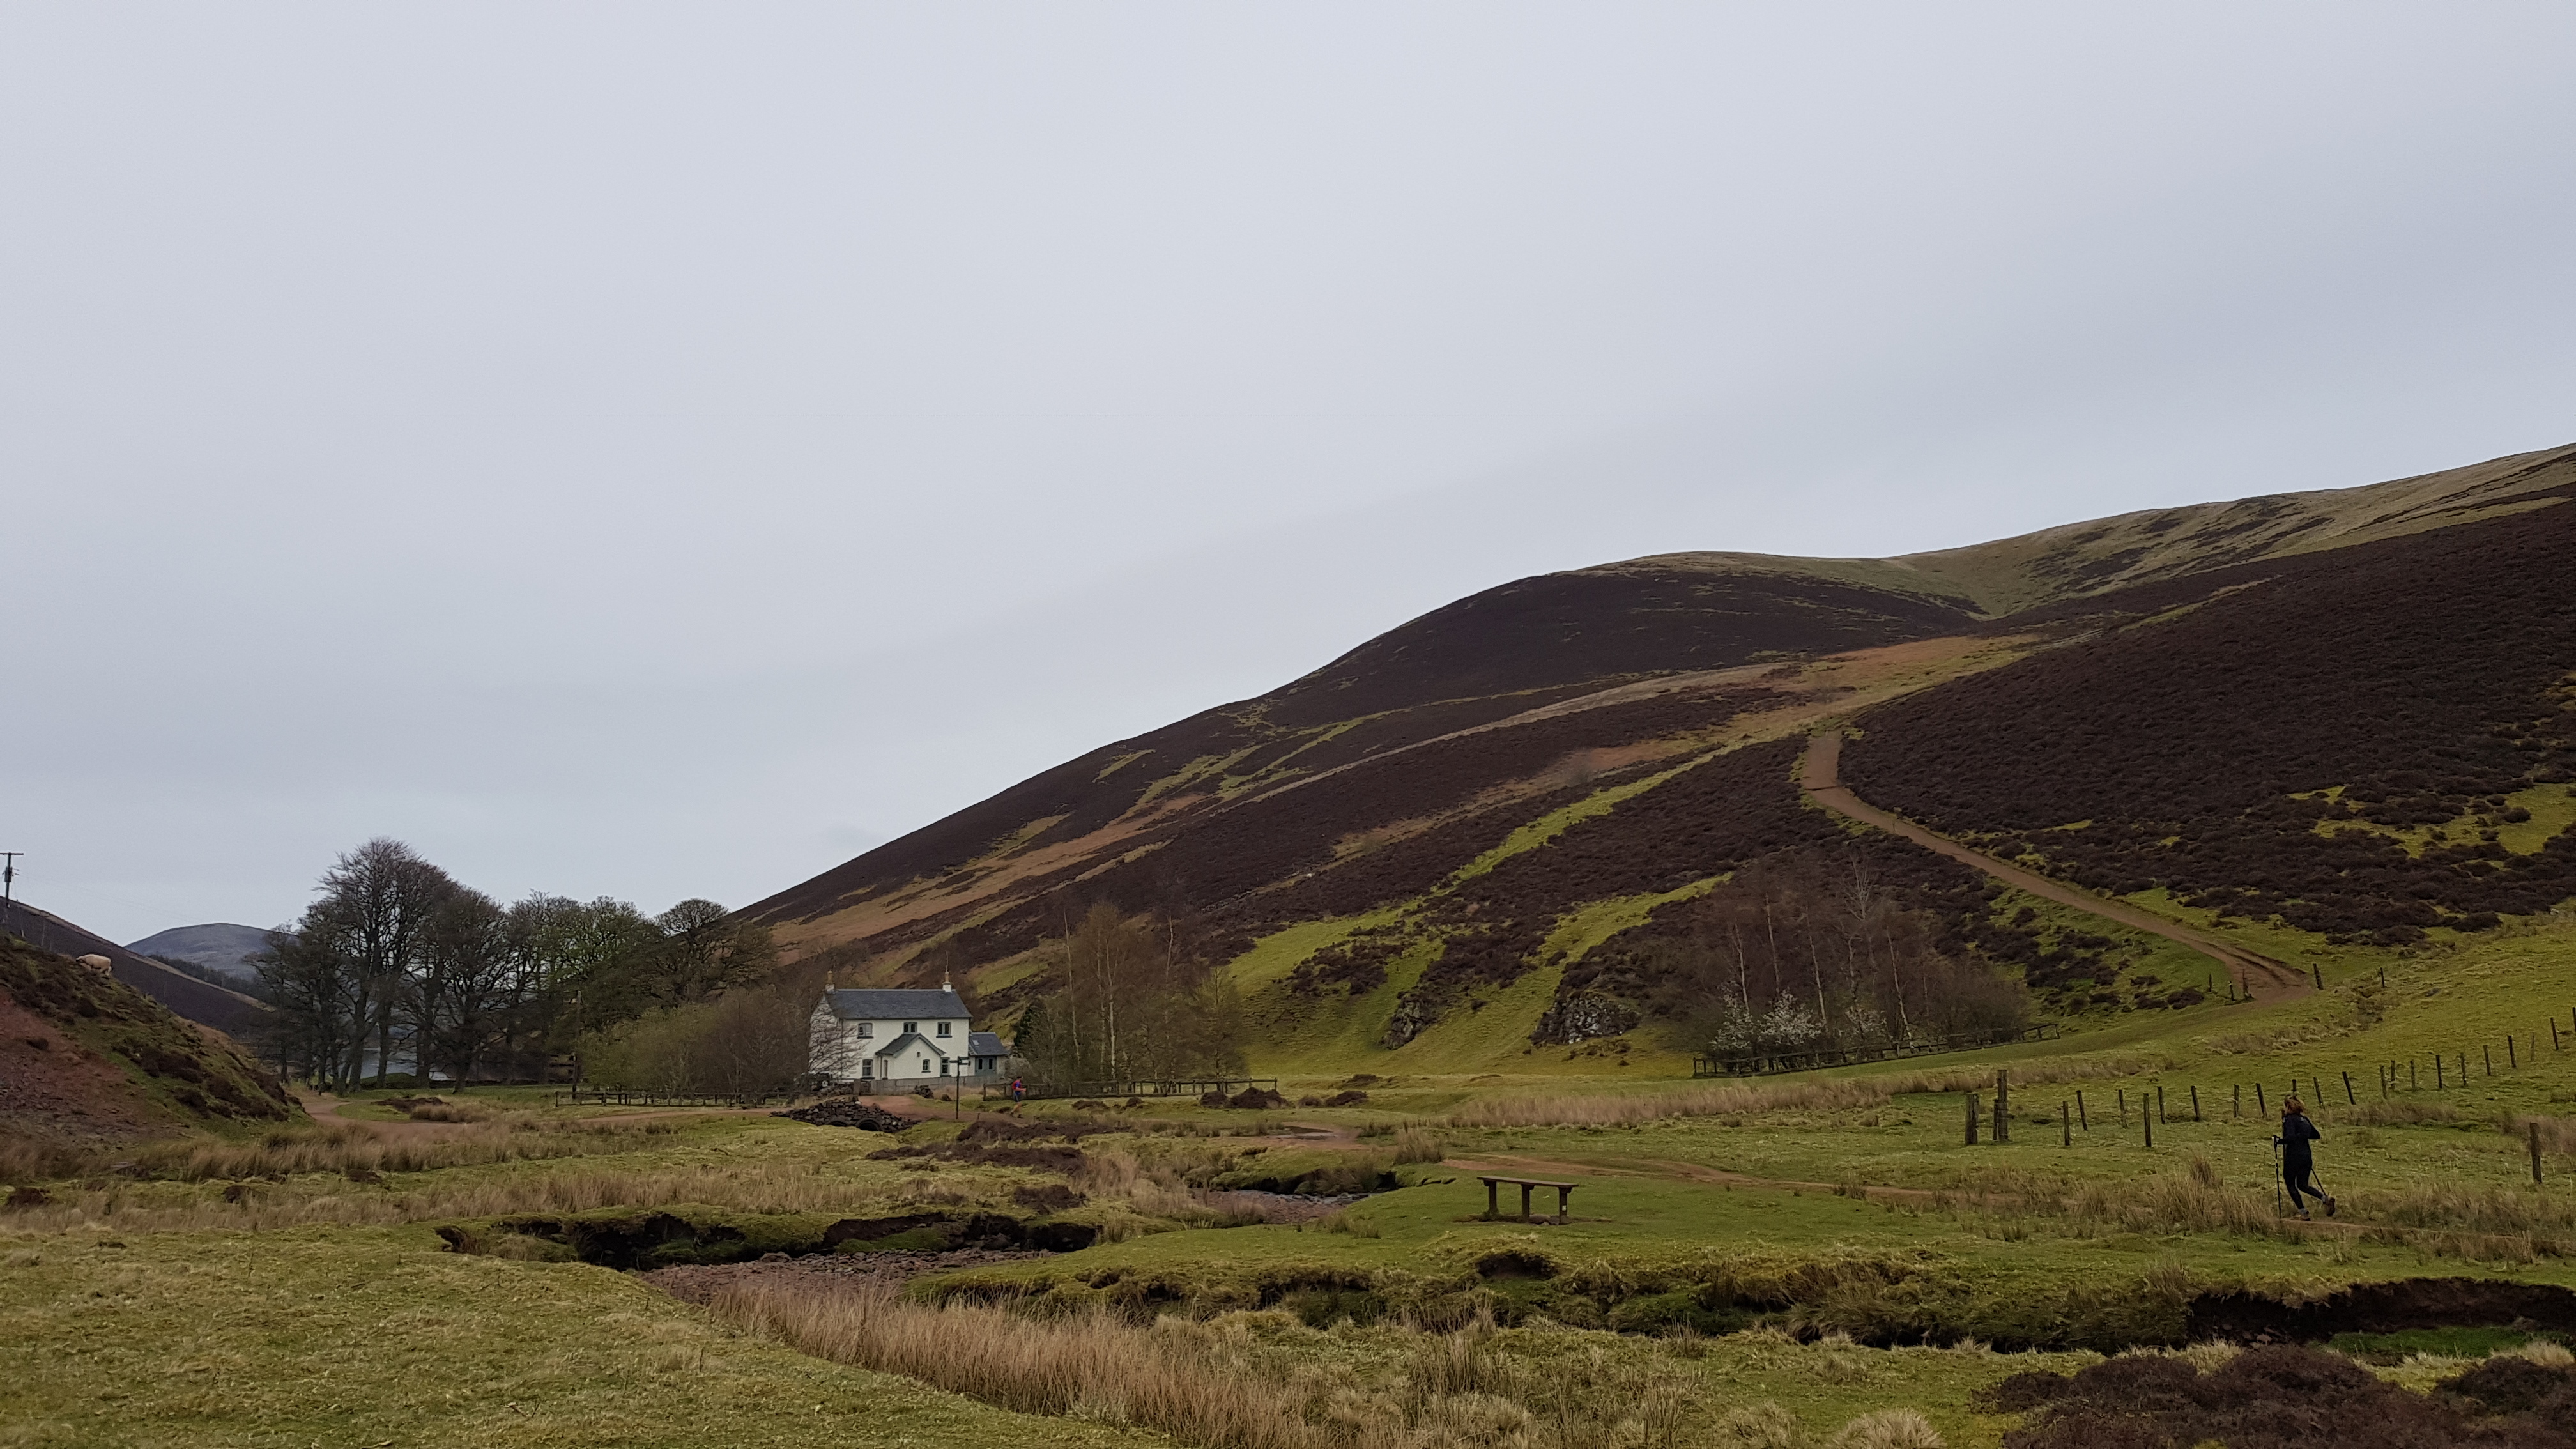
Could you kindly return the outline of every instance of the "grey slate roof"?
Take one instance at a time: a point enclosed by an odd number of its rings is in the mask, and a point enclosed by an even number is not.
[[[1008,1050],[997,1033],[982,1031],[971,1031],[969,1035],[969,1055],[983,1057],[995,1057],[1009,1055]]]
[[[953,990],[881,988],[839,988],[826,991],[825,998],[835,1015],[843,1020],[965,1019],[969,1014],[961,998]]]

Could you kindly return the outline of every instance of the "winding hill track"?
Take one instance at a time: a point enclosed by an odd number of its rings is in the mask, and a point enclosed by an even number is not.
[[[1839,758],[1845,736],[1836,731],[1812,736],[1802,764],[1801,786],[1821,807],[1847,818],[1897,835],[2023,891],[2073,907],[2112,922],[2174,941],[2216,962],[2256,1001],[2265,1003],[2302,997],[2313,990],[2302,973],[2288,964],[2201,933],[2127,903],[2097,895],[1990,856],[1863,801],[1839,781]]]

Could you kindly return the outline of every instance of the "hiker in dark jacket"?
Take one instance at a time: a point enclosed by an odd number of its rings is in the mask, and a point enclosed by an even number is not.
[[[2322,1202],[2329,1217],[2336,1214],[2337,1201],[2317,1187],[2314,1181],[2311,1143],[2321,1139],[2321,1133],[2307,1116],[2302,1102],[2294,1096],[2284,1101],[2281,1132],[2273,1141],[2280,1147],[2283,1176],[2300,1219],[2309,1219],[2311,1215],[2302,1197],[2303,1193]]]

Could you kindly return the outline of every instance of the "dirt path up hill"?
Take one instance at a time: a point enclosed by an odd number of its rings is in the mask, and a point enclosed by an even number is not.
[[[1863,801],[1839,781],[1839,757],[1845,737],[1838,731],[1812,736],[1802,767],[1802,788],[1824,808],[1848,818],[1900,836],[2023,891],[2070,906],[2121,925],[2172,940],[2218,963],[2258,1002],[2288,1000],[2309,994],[2312,989],[2303,973],[2288,964],[2201,933],[2133,905],[2096,894],[1992,857]]]

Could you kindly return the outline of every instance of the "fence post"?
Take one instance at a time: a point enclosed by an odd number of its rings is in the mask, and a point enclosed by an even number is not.
[[[2232,1089],[2232,1100],[2231,1115],[2233,1119],[2241,1119],[2242,1113],[2241,1108],[2242,1084],[2235,1084]]]
[[[2354,1091],[2351,1076],[2347,1070],[2341,1073],[2347,1094],[2348,1104],[2357,1105],[2357,1097]]]
[[[2155,1097],[2156,1103],[2155,1114],[2158,1121],[2169,1121],[2166,1111],[2166,1100],[2164,1087],[2159,1082],[2155,1089]]]
[[[2258,1106],[2258,1116],[2269,1117],[2268,1107],[2266,1103],[2263,1084],[2258,1081],[2255,1085],[2257,1090]]]
[[[2507,1038],[2509,1069],[2518,1069],[2518,1060],[2514,1039],[2512,1035],[2508,1034]]]
[[[1996,1144],[2009,1142],[2009,1091],[2007,1070],[1998,1068],[1996,1075],[1993,1140]]]
[[[2089,1116],[2086,1111],[2086,1106],[2082,1090],[2078,1088],[2075,1098],[2076,1109],[2080,1126],[2089,1133]]]
[[[2537,1120],[2527,1124],[2531,1171],[2534,1184],[2538,1187],[2542,1182],[2542,1153],[2540,1139],[2540,1129]]]
[[[2124,1130],[2129,1123],[2128,1108],[2125,1095],[2125,1088],[2116,1088],[2120,1123]]]
[[[2321,1079],[2312,1076],[2311,1082],[2313,1098],[2319,1106],[2324,1106]]]
[[[1966,1145],[1976,1145],[1978,1141],[1979,1125],[1979,1109],[1977,1092],[1971,1091],[1966,1094],[1965,1139]]]
[[[2062,1147],[2071,1147],[2072,1135],[2073,1130],[2069,1106],[2066,1102],[2061,1101],[2061,1119]]]
[[[2190,1087],[2190,1094],[2193,1120],[2197,1122],[2204,1121],[2196,1084]]]
[[[2482,1044],[2482,1056],[2486,1075],[2493,1077],[2491,1045]]]
[[[2142,1111],[2141,1117],[2144,1133],[2144,1144],[2146,1149],[2152,1150],[2154,1146],[2153,1130],[2155,1123],[2153,1115]]]
[[[2445,1079],[2447,1066],[2446,1059],[2438,1053],[2435,1060],[2437,1080],[2436,1084],[2437,1090],[2443,1090],[2447,1084]]]

